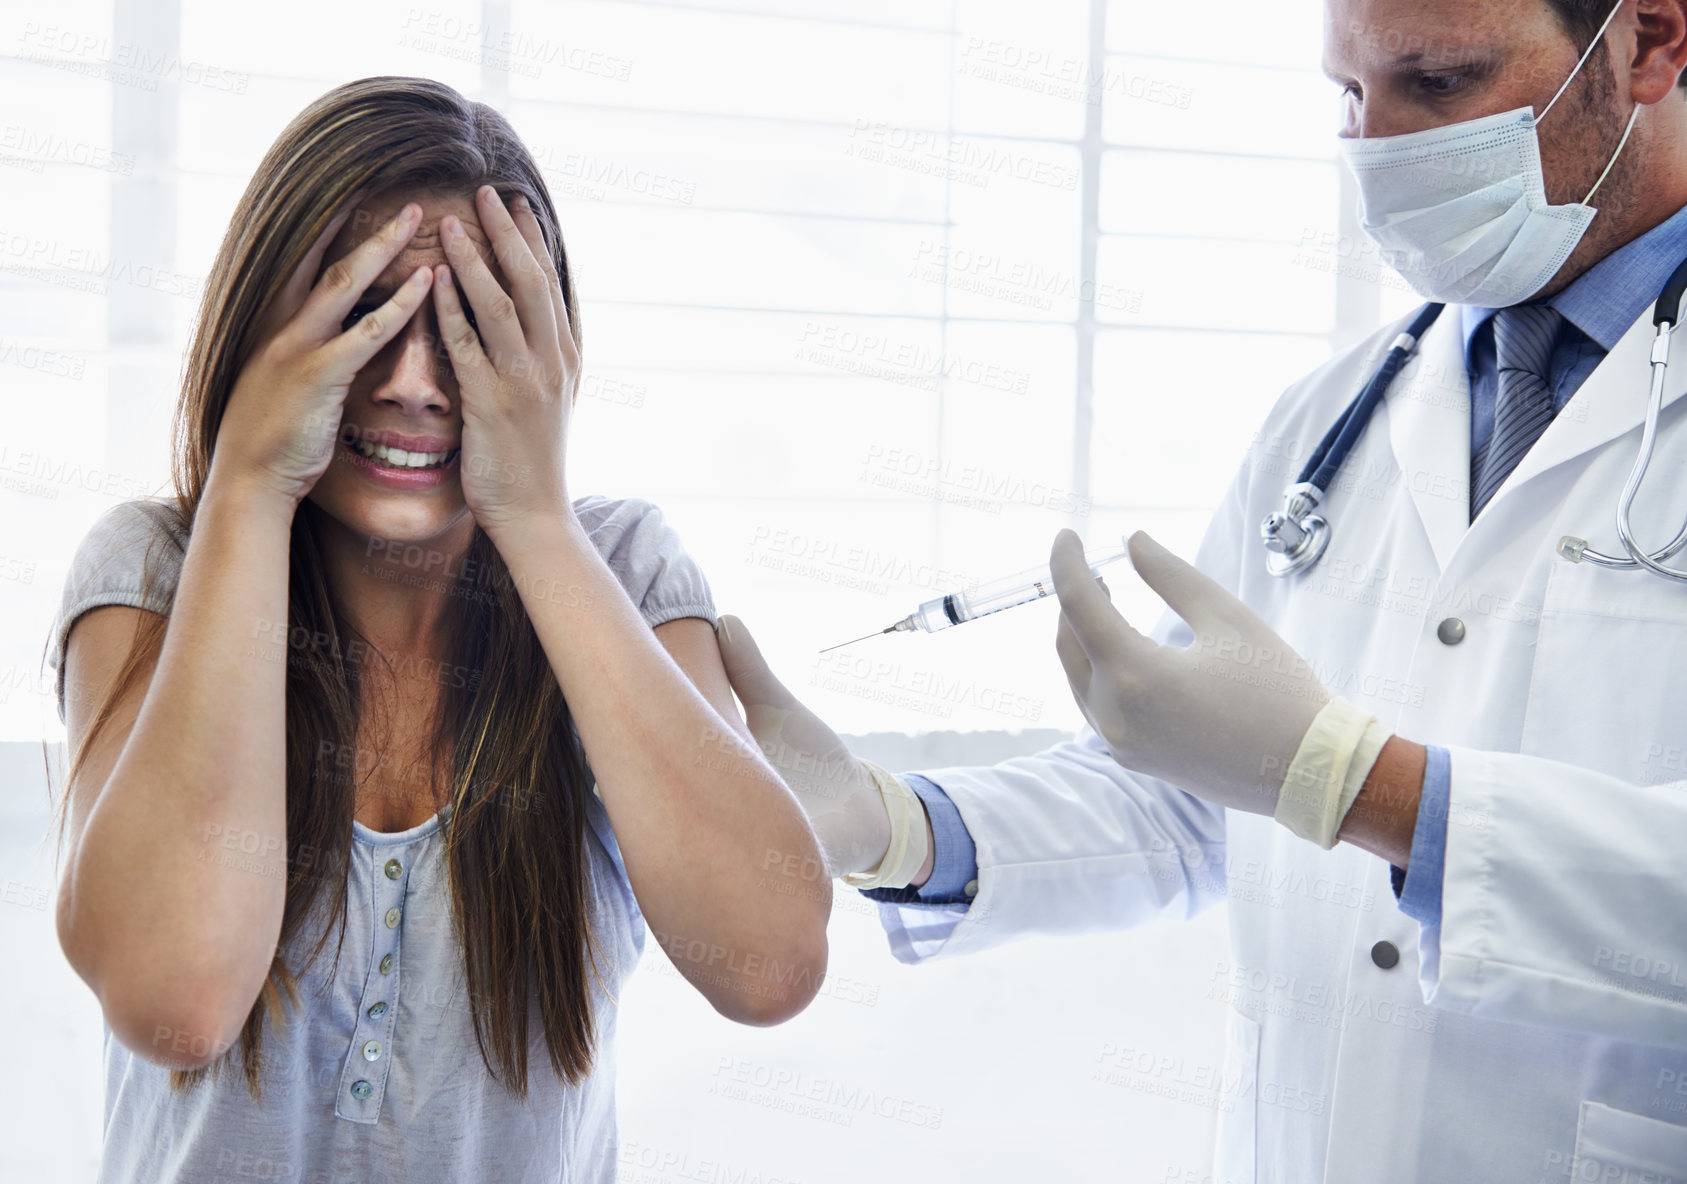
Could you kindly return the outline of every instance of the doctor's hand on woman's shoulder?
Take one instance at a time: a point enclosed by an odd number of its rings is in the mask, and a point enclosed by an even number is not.
[[[721,615],[716,637],[728,679],[745,709],[748,726],[762,752],[802,804],[829,864],[830,874],[857,888],[920,886],[931,873],[931,832],[924,806],[904,781],[882,768],[852,755],[836,733],[793,695],[771,671],[746,626],[735,616]]]
[[[238,375],[219,426],[209,479],[220,486],[231,481],[282,499],[295,509],[329,467],[336,446],[345,399],[356,373],[399,333],[429,294],[432,269],[419,267],[387,301],[346,329],[343,324],[366,290],[412,237],[420,221],[420,206],[410,202],[388,224],[334,263],[312,284],[327,248],[364,195],[353,195],[317,237],[274,300],[257,331],[258,344]]]

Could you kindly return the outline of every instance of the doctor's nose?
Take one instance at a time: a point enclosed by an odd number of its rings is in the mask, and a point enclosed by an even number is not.
[[[1341,129],[1338,134],[1342,138],[1380,138],[1407,134],[1425,130],[1436,125],[1438,121],[1425,119],[1422,113],[1406,105],[1398,104],[1391,106],[1387,101],[1378,99],[1362,102],[1349,98],[1346,102]]]
[[[399,335],[390,342],[380,356],[381,361],[390,361],[387,371],[380,376],[371,394],[372,400],[393,402],[407,411],[449,412],[451,402],[445,388],[455,382],[450,360],[430,307],[424,305],[409,321]]]

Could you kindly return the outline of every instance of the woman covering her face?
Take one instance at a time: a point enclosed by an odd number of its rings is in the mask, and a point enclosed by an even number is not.
[[[107,1027],[104,1181],[612,1181],[616,1162],[612,1047],[618,995],[651,929],[679,970],[721,1014],[745,1024],[778,1024],[808,1004],[824,976],[831,883],[803,811],[748,736],[721,667],[708,584],[651,503],[571,492],[565,462],[581,348],[576,299],[556,215],[534,159],[498,112],[426,78],[372,77],[334,89],[300,113],[266,155],[229,224],[199,310],[174,427],[173,501],[126,501],[104,514],[78,549],[50,646],[73,761],[60,805],[60,944],[100,1002]]]

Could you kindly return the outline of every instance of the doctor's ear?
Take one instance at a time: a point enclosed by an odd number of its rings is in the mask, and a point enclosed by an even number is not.
[[[1658,3],[1642,3],[1637,14],[1636,45],[1630,67],[1630,88],[1633,99],[1642,106],[1662,101],[1677,90],[1680,76],[1687,67],[1687,5],[1680,0],[1664,0]]]

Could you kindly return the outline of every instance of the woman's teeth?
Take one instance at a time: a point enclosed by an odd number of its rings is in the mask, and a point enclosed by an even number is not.
[[[392,468],[424,469],[441,467],[455,456],[459,449],[453,449],[443,452],[413,452],[358,440],[348,439],[345,443],[365,457]]]

